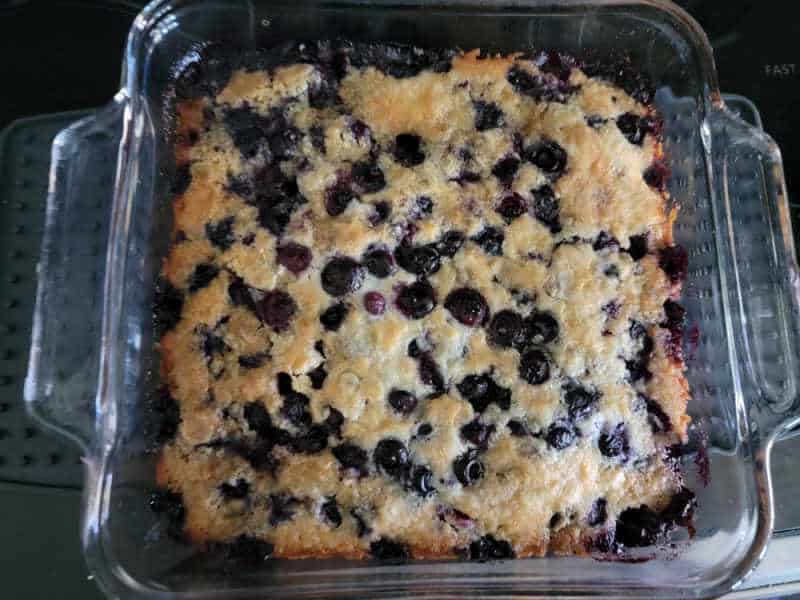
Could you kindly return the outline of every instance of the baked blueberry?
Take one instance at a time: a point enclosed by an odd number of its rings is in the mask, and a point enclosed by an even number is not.
[[[535,75],[514,64],[508,71],[507,79],[518,93],[532,98],[537,101],[566,103],[568,97],[575,89],[566,82],[549,74]]]
[[[556,421],[548,427],[545,435],[545,439],[549,446],[557,450],[565,449],[574,443],[578,435],[573,424],[568,421]]]
[[[458,481],[464,486],[469,486],[474,484],[484,476],[485,470],[484,466],[478,458],[477,451],[473,449],[459,456],[453,463],[453,471]]]
[[[360,289],[364,279],[364,269],[354,260],[348,257],[335,257],[328,262],[321,272],[321,283],[324,290],[330,295],[335,297],[342,296]]]
[[[430,284],[426,281],[420,280],[409,285],[403,286],[398,295],[396,302],[398,309],[406,316],[413,319],[421,319],[433,311],[436,305],[436,295],[434,290]]]
[[[331,331],[336,331],[340,328],[348,313],[349,309],[348,305],[341,303],[337,303],[326,309],[320,316],[320,321],[326,330]]]
[[[335,498],[328,498],[321,506],[320,510],[321,514],[325,521],[332,525],[335,528],[339,528],[342,522],[342,517],[337,503]]]
[[[655,162],[644,171],[642,175],[645,182],[651,187],[659,191],[664,191],[669,177],[669,169],[661,162]]]
[[[594,251],[598,251],[609,248],[619,250],[619,244],[618,240],[605,231],[601,231],[596,238],[592,246]]]
[[[154,326],[156,333],[156,337],[160,337],[173,328],[180,321],[184,301],[184,297],[182,292],[173,286],[165,279],[159,279],[156,285],[154,305]]]
[[[518,194],[512,193],[507,195],[500,201],[495,210],[502,216],[507,223],[511,223],[515,219],[521,216],[527,212],[527,206],[525,200]]]
[[[312,254],[309,248],[303,245],[295,243],[288,243],[277,247],[276,253],[277,262],[296,275],[308,268],[312,258]]]
[[[361,194],[369,194],[381,191],[385,186],[385,176],[381,169],[373,162],[360,162],[354,164],[351,170],[351,177],[354,189]]]
[[[676,284],[685,280],[688,272],[688,253],[681,245],[674,245],[661,248],[658,255],[660,268],[664,271],[671,283]]]
[[[227,500],[238,499],[243,499],[247,497],[250,488],[249,483],[244,479],[240,478],[234,483],[224,482],[217,487],[222,497]]]
[[[236,239],[233,233],[234,216],[229,216],[215,223],[206,223],[205,228],[206,236],[211,243],[213,245],[224,251],[230,248]]]
[[[286,494],[272,494],[270,497],[270,512],[269,521],[270,525],[275,526],[283,522],[291,520],[294,516],[294,512],[293,507],[297,505],[298,501],[294,498]]]
[[[410,392],[403,390],[393,389],[389,394],[387,398],[388,402],[392,408],[400,414],[407,415],[414,411],[417,405],[417,398]]]
[[[527,425],[523,421],[512,419],[507,422],[507,427],[509,430],[511,435],[515,437],[528,437],[531,433]]]
[[[590,390],[582,386],[575,382],[570,382],[563,387],[564,393],[564,401],[567,407],[568,414],[571,420],[576,421],[590,416],[597,408],[597,404],[600,397],[600,393],[594,390]]]
[[[442,235],[439,241],[434,245],[441,256],[452,257],[459,251],[465,241],[465,237],[462,232],[455,230],[450,230]]]
[[[325,207],[328,214],[333,217],[338,216],[345,212],[351,201],[355,199],[356,195],[352,190],[348,182],[344,180],[340,180],[325,191]]]
[[[274,331],[279,333],[288,329],[292,319],[297,311],[297,305],[291,296],[286,292],[279,290],[273,290],[264,294],[262,298],[256,305],[256,315],[262,322],[270,326]]]
[[[372,291],[365,294],[364,299],[364,305],[367,312],[373,315],[380,315],[384,313],[386,305],[385,297],[379,292]]]
[[[647,412],[647,419],[651,429],[652,433],[662,433],[672,431],[672,425],[671,420],[661,407],[657,401],[650,397],[638,392],[637,397],[638,401],[644,406]]]
[[[475,412],[482,413],[492,403],[496,403],[501,410],[509,410],[511,401],[511,393],[510,389],[500,386],[487,374],[480,375],[468,375],[456,386],[460,393],[472,406]]]
[[[533,200],[531,205],[531,209],[534,217],[550,229],[551,233],[557,233],[561,231],[562,227],[560,223],[560,206],[553,190],[549,185],[544,185],[531,191]]]
[[[558,337],[559,331],[559,326],[557,321],[550,313],[544,312],[534,312],[524,319],[524,325],[523,332],[525,345],[539,345],[549,343],[553,341]]]
[[[202,339],[201,344],[202,350],[205,357],[208,361],[212,360],[215,355],[221,355],[226,352],[230,351],[230,347],[225,342],[223,338],[207,328],[203,327],[199,331]]]
[[[395,258],[398,265],[406,271],[419,276],[426,276],[439,270],[440,266],[440,259],[439,254],[433,245],[429,245],[415,246],[404,242],[399,245],[395,251]]]
[[[287,395],[293,391],[293,381],[291,375],[285,372],[279,372],[276,377],[276,381],[278,392],[283,396]]]
[[[266,353],[261,353],[242,355],[238,356],[238,364],[245,369],[253,369],[261,367],[270,356]]]
[[[633,113],[625,113],[616,118],[616,124],[620,131],[628,140],[632,144],[641,146],[647,133],[656,133],[657,127],[656,122],[651,118],[647,116],[640,116]]]
[[[419,220],[431,215],[433,211],[434,205],[433,200],[428,196],[423,195],[417,198],[414,206],[410,212],[409,217],[413,220]]]
[[[621,422],[614,429],[605,431],[601,433],[598,439],[598,447],[602,455],[609,458],[617,458],[623,462],[627,461],[630,449],[629,444],[627,429]]]
[[[367,524],[367,520],[363,514],[357,509],[351,509],[350,514],[353,518],[356,524],[356,533],[359,538],[362,538],[372,533],[372,528]]]
[[[410,553],[407,547],[401,543],[384,537],[370,543],[370,553],[372,557],[379,560],[392,563],[399,562],[404,562],[410,558]]]
[[[486,535],[472,542],[469,547],[469,559],[481,562],[514,558],[515,554],[510,543],[504,540],[498,540],[491,535]]]
[[[421,496],[425,497],[430,495],[435,492],[435,490],[432,471],[428,467],[422,466],[417,466],[412,469],[409,484],[411,489]]]
[[[358,446],[348,442],[346,442],[332,448],[333,455],[344,469],[351,469],[355,471],[360,475],[365,475],[368,470],[368,456],[366,451]]]
[[[472,103],[475,110],[475,128],[479,131],[484,131],[501,127],[504,123],[504,114],[498,105],[493,102],[476,101]]]
[[[256,309],[256,304],[251,291],[251,288],[245,284],[244,280],[240,277],[233,277],[228,287],[228,294],[231,301],[234,306],[241,306],[247,308],[255,313]]]
[[[404,133],[396,136],[395,141],[393,154],[396,161],[400,164],[406,167],[413,167],[423,163],[425,159],[425,154],[422,148],[422,141],[420,137],[414,134],[408,133]]]
[[[313,389],[318,390],[322,389],[324,385],[325,380],[327,377],[327,372],[324,366],[324,362],[317,367],[311,371],[307,373]]]
[[[376,226],[386,221],[391,213],[391,204],[387,201],[378,201],[373,206],[373,213],[367,218],[372,226]]]
[[[283,403],[280,411],[281,415],[291,423],[297,427],[306,428],[311,424],[312,420],[311,414],[308,411],[310,400],[307,396],[301,393],[292,391],[284,396]]]
[[[631,236],[629,239],[629,245],[628,252],[634,261],[638,261],[646,255],[648,251],[648,245],[647,234],[643,234],[641,235]]]
[[[428,423],[422,423],[417,430],[416,437],[426,437],[430,435],[433,431],[433,427]]]
[[[480,246],[488,254],[494,256],[501,256],[503,252],[504,233],[498,228],[490,226],[487,226],[478,234],[471,239]]]
[[[304,433],[291,439],[290,449],[295,453],[310,454],[315,454],[320,452],[327,447],[328,430],[324,425],[318,424],[314,424]]]
[[[189,277],[188,288],[190,292],[194,292],[207,286],[216,278],[220,271],[219,267],[213,264],[207,263],[202,263],[197,265]]]
[[[260,437],[266,439],[271,438],[273,429],[272,421],[270,416],[264,405],[258,402],[252,402],[245,405],[243,410],[243,414],[248,427]]]
[[[615,531],[616,543],[624,547],[639,547],[652,545],[666,532],[666,523],[657,513],[645,505],[635,508],[626,508],[619,516],[616,522]]]
[[[470,327],[483,324],[488,317],[489,313],[488,305],[482,294],[476,290],[468,287],[464,287],[453,290],[449,293],[444,302],[444,306],[453,316],[457,320],[461,323]]]
[[[519,374],[522,379],[533,385],[538,385],[547,381],[550,377],[550,366],[548,357],[544,352],[538,349],[531,349],[524,352],[520,357]]]
[[[598,498],[593,504],[586,518],[588,526],[599,526],[606,522],[607,518],[607,500],[604,498]]]
[[[375,248],[367,251],[362,258],[362,263],[370,274],[381,279],[388,277],[396,271],[394,259],[392,255],[388,250],[381,248]]]
[[[373,453],[373,459],[377,468],[386,475],[396,478],[400,478],[404,476],[410,464],[410,459],[408,450],[404,444],[398,440],[389,438],[379,441]]]
[[[191,163],[186,163],[177,167],[174,174],[170,187],[170,193],[177,195],[182,195],[188,188],[192,180],[191,167]]]
[[[520,159],[514,155],[507,155],[498,161],[493,167],[491,173],[506,187],[510,187],[521,163]]]
[[[494,314],[490,322],[487,333],[489,342],[494,345],[505,348],[524,346],[525,334],[523,319],[519,314],[512,310],[504,309]]]
[[[567,153],[559,144],[552,140],[544,138],[524,149],[523,158],[536,166],[546,174],[555,177],[559,177],[565,171],[567,164]]]
[[[496,429],[495,425],[482,422],[479,418],[476,418],[461,427],[460,432],[461,437],[466,441],[473,444],[478,447],[485,449],[488,445],[489,439]]]
[[[344,423],[344,415],[338,410],[332,407],[328,407],[329,412],[323,423],[324,427],[328,430],[329,434],[341,439],[342,435],[342,427]]]

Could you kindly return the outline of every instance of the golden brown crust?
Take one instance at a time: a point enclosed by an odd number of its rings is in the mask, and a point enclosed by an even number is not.
[[[396,540],[415,558],[459,557],[480,539],[506,540],[516,556],[586,553],[592,537],[607,530],[626,508],[646,505],[658,511],[681,486],[681,477],[662,457],[664,447],[685,439],[689,390],[664,309],[665,300],[678,298],[681,283],[664,270],[657,251],[672,244],[673,213],[668,213],[664,194],[647,184],[642,175],[664,152],[653,128],[634,143],[614,121],[625,114],[652,118],[652,111],[612,84],[569,70],[567,97],[559,101],[533,97],[512,81],[511,70],[548,79],[536,62],[516,55],[480,58],[478,50],[454,56],[450,69],[397,78],[374,67],[350,68],[337,86],[338,101],[321,107],[308,99],[328,76],[312,65],[294,64],[267,71],[237,71],[216,97],[178,103],[177,162],[190,164],[191,183],[174,198],[175,242],[164,262],[163,277],[185,296],[179,321],[160,341],[161,373],[182,414],[176,439],[163,448],[157,471],[157,483],[183,495],[187,535],[195,542],[230,540],[242,534],[270,541],[279,557],[368,557],[376,542]],[[437,297],[437,307],[423,318],[408,318],[395,303],[400,290],[418,278],[402,267],[385,279],[367,273],[361,288],[336,299],[321,284],[323,269],[338,255],[360,260],[369,248],[398,249],[411,231],[415,247],[439,243],[448,231],[460,231],[467,240],[452,258],[442,255],[437,269],[426,277]],[[557,338],[534,343],[548,359],[549,379],[531,384],[521,377],[526,349],[503,348],[491,339],[490,322],[470,328],[445,307],[447,295],[465,286],[479,292],[491,315],[510,309],[527,318],[546,313],[558,322]],[[459,385],[469,376],[486,374],[511,396],[508,405],[473,406]],[[414,463],[404,474],[388,476],[375,466],[376,445],[386,439],[401,440]],[[341,465],[330,449],[345,442],[362,448],[367,458],[362,475]],[[551,173],[532,156],[542,143],[552,143],[566,155],[566,165]],[[421,378],[421,359],[407,351],[416,340],[445,382],[439,391]],[[294,394],[306,398],[300,425],[286,417],[290,394],[279,388],[279,374],[289,374]],[[482,478],[468,486],[456,472],[458,458],[472,452],[482,462]],[[388,405],[388,393],[399,388],[416,396],[419,405],[406,417]],[[291,243],[310,250],[308,264],[289,270],[279,248]],[[293,308],[284,320],[273,321],[266,297],[279,292],[292,299]],[[417,135],[423,157],[398,158],[401,133]],[[324,327],[319,316],[338,301],[348,306],[339,328]],[[527,210],[510,218],[498,212],[501,201],[513,193],[523,200]],[[358,184],[356,168],[367,163],[382,173],[382,185]],[[414,467],[429,468],[433,495],[415,493]],[[477,419],[487,428],[489,441],[475,445],[461,429]],[[378,317],[364,310],[365,292],[382,293],[387,307]],[[504,232],[500,254],[479,239],[488,226]],[[234,109],[263,119],[242,132],[229,116]],[[589,408],[573,415],[568,396],[575,389],[591,398]],[[561,449],[553,428],[567,419],[574,437]],[[508,182],[497,174],[497,164],[512,156],[518,163]],[[338,213],[329,207],[338,185],[352,196]],[[548,188],[558,204],[555,217],[537,204]],[[243,497],[226,497],[221,489],[247,482]],[[599,498],[607,515],[598,523],[587,522]],[[269,429],[255,425],[254,406],[269,416]],[[311,441],[313,427],[327,427],[324,443]],[[326,424],[335,410],[343,417],[340,432]],[[637,256],[635,238],[647,239],[648,254]],[[384,221],[374,217],[382,202],[392,207]],[[309,375],[322,368],[327,374],[319,387]],[[282,201],[291,205],[283,221],[275,222]],[[339,522],[323,506],[334,498]],[[652,402],[663,412],[653,425]],[[299,132],[286,142],[287,127]],[[477,127],[481,117],[497,122]]]

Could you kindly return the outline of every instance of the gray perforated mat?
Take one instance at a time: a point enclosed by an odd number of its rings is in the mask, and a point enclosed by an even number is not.
[[[66,487],[81,487],[83,475],[80,458],[76,447],[40,431],[25,413],[23,389],[28,360],[33,306],[36,290],[36,268],[43,230],[52,140],[56,134],[73,122],[87,115],[88,110],[39,116],[16,121],[0,133],[0,480]]]

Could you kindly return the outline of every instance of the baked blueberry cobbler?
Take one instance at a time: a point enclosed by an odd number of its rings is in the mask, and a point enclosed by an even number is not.
[[[678,301],[687,266],[686,252],[673,244],[657,115],[646,87],[630,73],[575,61],[558,53],[483,56],[478,52],[425,51],[399,45],[316,42],[267,51],[211,52],[185,70],[176,85],[177,135],[173,238],[159,285],[156,313],[163,387],[153,405],[163,416],[157,492],[151,506],[173,516],[173,530],[193,540],[255,557],[502,558],[605,551],[653,544],[691,519],[695,496],[684,487],[673,449],[686,439],[688,389],[681,350],[684,310]]]

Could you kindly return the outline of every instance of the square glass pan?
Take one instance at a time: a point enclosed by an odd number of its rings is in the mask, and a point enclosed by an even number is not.
[[[125,54],[121,91],[105,109],[61,133],[55,141],[26,399],[34,416],[79,443],[85,456],[87,478],[82,531],[87,561],[99,584],[114,598],[239,598],[398,597],[412,594],[439,598],[503,596],[709,597],[729,591],[757,564],[769,539],[773,520],[768,454],[773,440],[798,421],[798,278],[780,155],[772,141],[725,110],[719,95],[710,47],[700,27],[671,3],[659,0],[574,2],[525,0],[364,3],[355,2],[174,0],[152,2],[134,22]],[[550,558],[490,563],[423,562],[397,566],[341,561],[268,561],[257,567],[227,570],[169,539],[165,524],[147,509],[147,497],[153,486],[154,456],[145,452],[146,404],[157,370],[151,323],[154,284],[169,237],[171,212],[167,186],[172,154],[171,117],[167,93],[177,69],[198,56],[192,51],[209,42],[233,40],[240,45],[267,46],[289,40],[335,37],[503,52],[551,47],[612,64],[622,53],[659,85],[656,103],[664,117],[670,193],[681,209],[675,228],[675,238],[689,250],[690,267],[684,298],[691,332],[685,346],[698,449],[705,443],[712,471],[707,485],[691,454],[686,457],[687,484],[698,493],[695,539],[643,562],[605,562],[587,558]],[[110,223],[104,278],[87,277],[81,245],[88,215]],[[101,198],[89,186],[109,155],[117,155],[114,187]],[[103,311],[91,310],[93,299]]]

